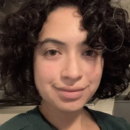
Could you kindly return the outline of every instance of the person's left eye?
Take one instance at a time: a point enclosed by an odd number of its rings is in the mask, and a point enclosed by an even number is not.
[[[98,55],[96,51],[94,50],[88,50],[84,52],[83,55],[85,56],[94,57]]]

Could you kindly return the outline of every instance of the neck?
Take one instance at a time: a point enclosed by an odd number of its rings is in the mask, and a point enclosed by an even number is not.
[[[61,111],[49,105],[44,102],[45,103],[42,103],[39,107],[39,109],[40,111],[49,122],[58,129],[61,130],[69,130],[76,129],[74,130],[84,129],[82,128],[84,125],[83,121],[84,123],[85,121],[85,126],[87,121],[87,123],[90,122],[91,118],[91,116],[86,112],[85,111],[83,108],[80,110],[72,112],[69,112]]]

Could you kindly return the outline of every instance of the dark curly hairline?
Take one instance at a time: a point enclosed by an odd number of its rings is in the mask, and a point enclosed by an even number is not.
[[[126,75],[126,68],[129,73],[128,66],[130,62],[129,60],[130,56],[130,37],[128,33],[130,29],[129,25],[126,20],[127,20],[127,13],[122,9],[118,8],[115,16],[115,21],[113,22],[112,19],[114,8],[110,6],[108,1],[103,3],[92,1],[85,1],[80,0],[76,2],[72,0],[65,0],[57,5],[57,2],[53,4],[53,1],[46,1],[32,0],[32,4],[29,4],[29,0],[15,13],[10,15],[6,18],[4,23],[0,27],[1,32],[0,33],[0,59],[1,77],[2,81],[1,84],[1,88],[5,90],[6,94],[15,98],[25,98],[30,100],[39,102],[41,99],[36,89],[33,76],[33,52],[37,44],[38,34],[40,31],[42,26],[50,12],[54,10],[58,7],[69,6],[75,6],[79,8],[83,17],[83,24],[84,28],[88,31],[89,35],[87,37],[87,42],[91,47],[96,48],[100,47],[101,44],[97,40],[101,35],[105,45],[109,45],[108,43],[115,43],[114,38],[117,38],[121,36],[119,30],[115,24],[116,20],[117,23],[123,31],[125,37],[123,45],[121,49],[114,52],[109,52],[111,51],[106,50],[103,56],[105,62],[104,66],[104,70],[101,82],[99,88],[94,96],[101,98],[106,98],[114,96],[119,93],[120,93],[128,87],[128,83],[130,80],[128,75]],[[109,32],[113,34],[112,38],[111,40],[109,36]],[[106,32],[104,33],[103,27],[105,26]],[[101,5],[101,9],[97,9],[100,7]],[[96,36],[93,39],[92,36]],[[114,46],[120,46],[119,44]],[[101,12],[104,10],[105,13]],[[82,5],[86,5],[86,7]],[[110,23],[109,25],[108,20]]]

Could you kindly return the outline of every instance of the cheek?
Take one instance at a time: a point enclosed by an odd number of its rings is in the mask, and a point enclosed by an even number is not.
[[[91,64],[91,66],[89,66],[89,68],[86,73],[89,78],[89,81],[93,83],[101,82],[100,81],[102,76],[103,66],[103,62],[99,62],[101,63],[96,64],[98,63]]]
[[[95,88],[97,88],[99,86],[101,79],[102,75],[101,72],[93,72],[89,77],[89,81],[91,85]]]
[[[45,65],[47,64],[43,65],[42,69],[41,70],[44,76],[47,77],[53,77],[56,73],[56,68],[52,65]]]
[[[46,82],[50,81],[51,82],[56,76],[56,72],[58,68],[57,69],[55,65],[54,67],[54,63],[53,65],[49,64],[44,64],[44,63],[41,65],[37,65],[36,68],[35,73],[36,71],[36,76],[43,81]]]
[[[86,76],[86,78],[87,78],[90,85],[90,86],[87,91],[88,92],[89,92],[90,99],[92,97],[98,88],[101,80],[102,74],[102,69],[94,67],[92,67],[90,71],[90,68],[89,71]]]
[[[101,79],[102,75],[101,71],[96,71],[98,72],[94,72],[91,76],[91,82],[95,83],[93,82],[98,83],[99,83]]]
[[[49,94],[52,93],[51,87],[50,87],[53,82],[55,81],[57,73],[56,72],[57,69],[55,65],[54,64],[52,65],[53,64],[48,64],[44,62],[35,62],[34,67],[34,78],[36,87],[39,92],[39,93],[42,97],[42,98],[46,99],[46,96],[47,98]]]

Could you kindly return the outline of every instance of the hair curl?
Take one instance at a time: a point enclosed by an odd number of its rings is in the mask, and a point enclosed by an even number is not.
[[[54,10],[59,7],[66,7],[74,6],[78,7],[79,11],[83,17],[83,27],[88,31],[88,35],[86,40],[88,45],[93,48],[98,49],[103,49],[104,51],[103,55],[104,61],[104,68],[102,77],[100,85],[97,91],[94,96],[100,98],[106,98],[114,96],[124,91],[128,87],[128,83],[130,80],[130,73],[129,67],[130,61],[130,25],[128,22],[128,15],[126,11],[120,8],[111,6],[110,0],[26,0],[17,12],[8,15],[0,26],[0,69],[1,77],[0,89],[4,90],[7,95],[18,99],[22,98],[28,99],[34,101],[40,102],[40,97],[36,89],[34,81],[33,72],[33,56],[34,50],[38,43],[38,34],[40,31],[50,12]],[[101,41],[98,40],[101,38]]]

